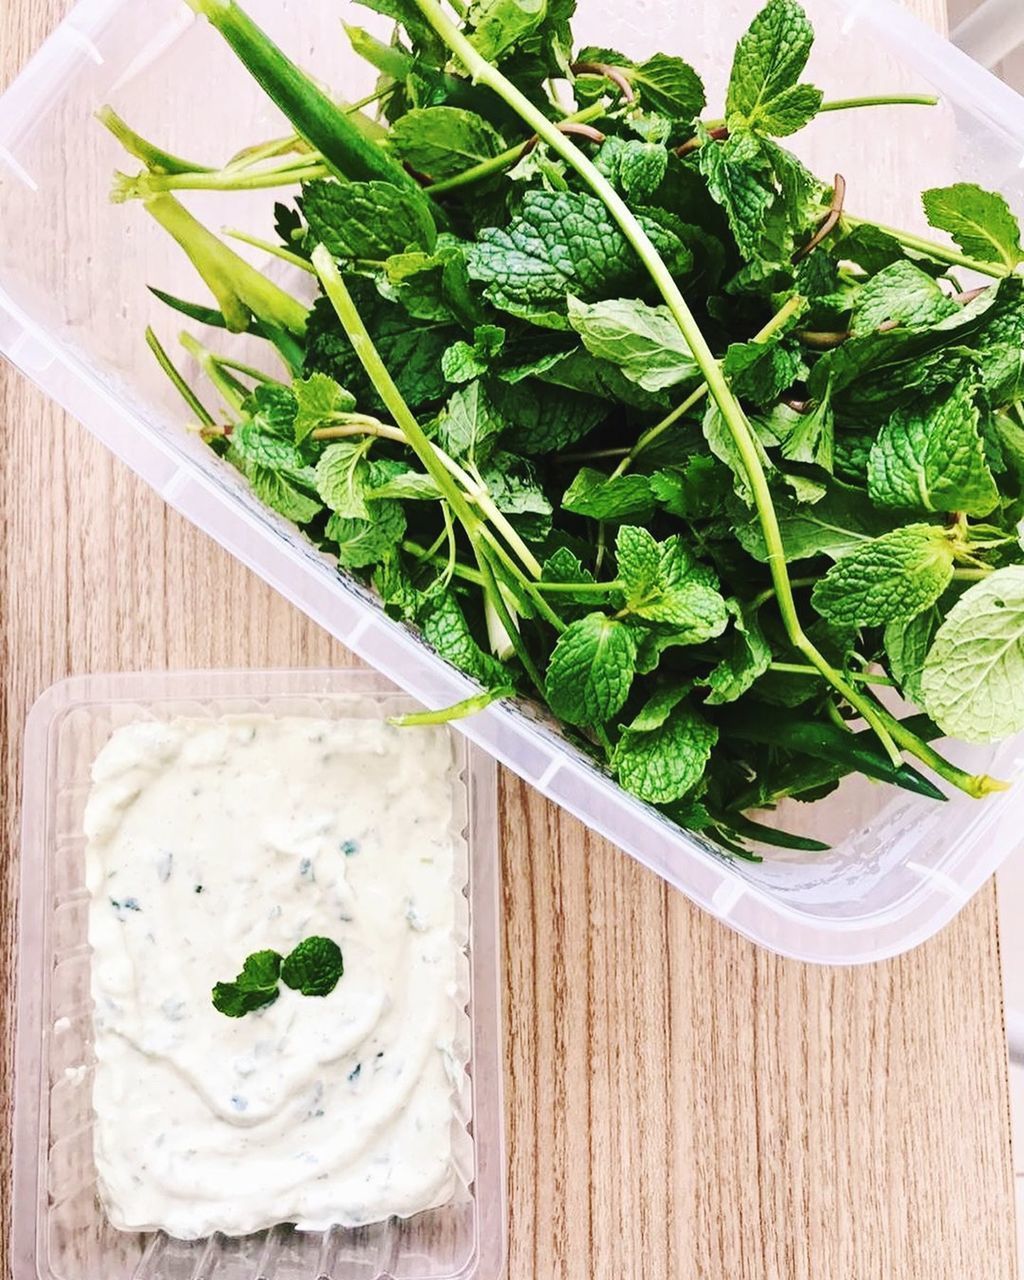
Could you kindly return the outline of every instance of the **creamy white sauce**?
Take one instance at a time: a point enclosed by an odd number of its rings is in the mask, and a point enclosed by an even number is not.
[[[439,1205],[455,1194],[453,1097],[465,1071],[456,1054],[458,956],[464,937],[453,813],[451,740],[443,729],[398,730],[376,721],[254,717],[133,723],[115,732],[96,760],[85,817],[95,1035],[95,1157],[102,1200],[112,1224],[126,1230],[162,1229],[178,1237],[247,1233],[286,1220],[306,1229],[358,1225]],[[306,997],[283,986],[275,1004],[237,1019],[222,1016],[211,1004],[211,986],[234,978],[248,953],[269,947],[284,954],[313,934],[333,938],[343,951],[345,973],[328,997]]]

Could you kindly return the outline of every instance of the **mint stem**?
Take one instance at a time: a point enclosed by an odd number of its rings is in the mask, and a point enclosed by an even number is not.
[[[544,681],[526,647],[515,621],[510,614],[494,571],[486,543],[482,540],[475,544],[474,549],[479,567],[484,579],[484,589],[485,595],[507,635],[522,666],[542,697],[544,697]]]
[[[169,194],[155,194],[144,200],[144,208],[176,241],[192,262],[215,297],[228,329],[234,332],[245,332],[249,329],[250,316],[299,336],[304,336],[308,312],[305,306],[263,275],[221,241]]]
[[[232,228],[224,228],[222,233],[232,239],[263,251],[309,274],[316,275],[315,271],[310,262],[306,259],[280,246],[240,230]]]
[[[166,174],[193,172],[211,172],[207,167],[179,157],[156,146],[137,133],[109,105],[105,105],[96,112],[96,117],[111,133],[129,154],[139,160],[154,172]]]
[[[808,664],[804,664],[781,662],[771,662],[769,670],[780,673],[820,678],[820,673],[816,668]],[[851,672],[848,677],[854,682],[895,687],[895,681],[885,675],[866,672]],[[843,728],[847,727],[844,721]]]
[[[396,159],[376,143],[367,139],[356,123],[289,59],[233,0],[186,0],[192,9],[208,18],[243,64],[286,117],[303,140],[320,153],[337,176],[353,180],[384,180],[401,187],[416,187],[416,182]]]
[[[216,424],[215,419],[208,411],[173,363],[151,327],[145,329],[145,340],[161,368],[197,419],[201,426],[213,428]]]
[[[865,225],[871,225],[884,232],[908,248],[942,262],[998,279],[1014,274],[1014,270],[1002,263],[984,261],[970,257],[958,251],[917,235],[865,218],[857,217],[844,212],[840,223],[854,228]]]
[[[134,186],[140,196],[147,192],[168,192],[174,190],[251,191],[298,184],[328,177],[331,172],[327,166],[302,156],[301,161],[256,170],[241,168],[215,171],[181,172],[167,174],[151,173],[137,179],[130,179],[124,186],[124,194],[130,197]]]
[[[484,84],[505,101],[555,153],[562,157],[586,182],[603,203],[640,258],[672,314],[697,363],[730,431],[755,501],[780,611],[790,641],[842,696],[867,720],[895,764],[900,760],[899,752],[874,706],[824,658],[804,632],[798,618],[787,571],[785,552],[774,504],[752,430],[719,365],[671,273],[635,215],[607,179],[585,155],[561,131],[495,67],[483,58],[468,40],[448,19],[437,0],[415,0],[417,7],[445,44],[466,67],[474,82]]]
[[[515,691],[511,686],[501,686],[473,696],[442,709],[417,712],[387,718],[388,723],[398,728],[438,725],[465,718],[478,713],[494,702],[514,695]]]
[[[520,158],[529,138],[482,162],[480,162],[449,178],[428,184],[426,188],[431,195],[441,194],[485,179],[504,170]],[[606,114],[607,110],[603,102],[598,102],[565,117],[564,123],[585,123]]]

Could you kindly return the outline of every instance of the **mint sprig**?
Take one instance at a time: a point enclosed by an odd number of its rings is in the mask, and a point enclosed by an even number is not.
[[[229,1017],[237,1018],[273,1003],[280,995],[279,982],[307,996],[326,996],[335,988],[344,971],[342,952],[336,943],[326,937],[314,936],[301,941],[284,959],[278,952],[268,949],[250,954],[245,960],[241,971],[233,982],[215,984],[212,990],[212,1003],[217,1011]]]

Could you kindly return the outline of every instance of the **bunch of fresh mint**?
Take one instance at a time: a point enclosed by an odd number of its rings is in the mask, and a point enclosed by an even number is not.
[[[708,119],[700,74],[671,53],[636,61],[613,49],[573,49],[571,0],[472,0],[453,22],[437,0],[363,0],[399,24],[389,44],[349,26],[351,45],[381,73],[374,94],[342,105],[299,70],[231,0],[188,0],[213,24],[295,129],[211,169],[156,148],[107,108],[100,115],[144,170],[116,178],[115,199],[138,199],[180,244],[215,297],[213,308],[158,295],[196,322],[267,339],[284,365],[274,378],[183,334],[219,402],[209,410],[150,332],[147,339],[212,447],[240,470],[263,501],[299,526],[484,690],[450,716],[516,693],[542,701],[574,740],[635,795],[744,854],[747,838],[811,850],[821,844],[766,829],[746,815],[787,797],[818,799],[854,770],[940,800],[932,775],[979,798],[1002,784],[955,768],[929,744],[943,734],[988,743],[1024,728],[1024,302],[1020,229],[1002,197],[963,183],[923,195],[935,242],[866,221],[840,175],[824,183],[778,142],[826,110],[866,110],[883,101],[927,111],[930,97],[828,100],[802,77],[814,35],[797,0],[769,0],[737,46],[722,119]],[[230,232],[315,278],[320,293],[311,310],[200,224],[177,198],[188,189],[245,190],[292,186],[296,198],[276,206],[277,244]],[[900,719],[876,694],[891,686],[923,712]]]

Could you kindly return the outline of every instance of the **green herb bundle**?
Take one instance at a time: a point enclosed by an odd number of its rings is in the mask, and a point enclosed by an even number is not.
[[[636,61],[613,49],[573,48],[570,0],[473,0],[451,20],[436,0],[363,0],[398,23],[390,44],[348,26],[352,47],[379,71],[378,89],[360,104],[339,104],[277,49],[232,0],[193,0],[287,117],[294,133],[250,148],[218,168],[178,158],[140,137],[107,107],[100,116],[144,169],[116,178],[115,199],[140,201],[185,251],[213,295],[215,306],[158,296],[202,325],[260,336],[275,348],[284,371],[273,377],[185,334],[209,387],[190,388],[152,332],[147,338],[208,442],[245,475],[257,495],[378,592],[383,605],[483,688],[446,715],[468,714],[503,696],[533,697],[630,792],[742,854],[749,839],[808,849],[823,845],[766,828],[747,815],[789,797],[814,801],[855,771],[939,800],[951,786],[979,798],[1003,784],[959,770],[929,744],[941,735],[992,743],[1024,728],[1024,290],[1020,228],[1002,197],[966,183],[923,193],[934,241],[861,219],[840,175],[825,183],[779,143],[824,111],[868,109],[881,101],[927,111],[930,97],[829,100],[802,78],[814,35],[797,0],[769,0],[737,45],[722,118],[709,119],[699,72],[671,53]],[[310,309],[188,213],[178,191],[291,188],[291,200],[276,204],[277,243],[229,232],[314,277],[319,294]],[[877,694],[888,685],[921,711],[901,719]]]

